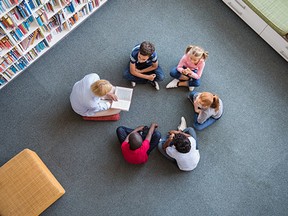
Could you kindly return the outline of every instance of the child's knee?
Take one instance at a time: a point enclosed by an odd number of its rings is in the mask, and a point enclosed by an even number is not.
[[[160,140],[161,136],[161,133],[157,130],[155,131],[154,132],[153,136],[158,139]]]

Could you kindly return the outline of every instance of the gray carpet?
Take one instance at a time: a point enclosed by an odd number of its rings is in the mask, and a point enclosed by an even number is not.
[[[0,91],[0,113],[1,119],[0,166],[25,148],[34,149],[66,190],[66,194],[42,214],[47,216],[86,215],[215,215],[223,216],[238,215],[287,215],[288,190],[287,123],[288,91],[288,77],[287,62],[278,54],[221,1],[200,0],[132,1],[110,0],[86,21],[32,65],[20,76]],[[132,127],[157,121],[161,134],[165,135],[168,130],[176,128],[182,115],[186,118],[189,125],[192,125],[192,105],[187,99],[188,90],[184,88],[172,89],[165,89],[166,84],[170,81],[169,70],[177,64],[187,45],[192,43],[203,46],[209,53],[201,84],[197,91],[210,91],[219,94],[224,103],[225,114],[216,124],[198,133],[201,159],[197,168],[191,172],[182,172],[167,160],[156,150],[151,153],[149,160],[145,165],[138,166],[127,164],[122,157],[115,130],[120,125]],[[131,86],[122,77],[122,73],[127,65],[132,47],[143,40],[148,40],[155,43],[159,58],[159,63],[167,74],[158,92],[149,85],[137,85],[134,91],[133,100],[130,111],[121,113],[121,120],[116,122],[85,122],[70,109],[69,96],[73,84],[87,74],[94,72],[116,85]]]

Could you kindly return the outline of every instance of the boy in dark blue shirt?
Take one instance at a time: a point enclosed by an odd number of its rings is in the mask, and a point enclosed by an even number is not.
[[[164,78],[164,73],[162,69],[158,64],[158,59],[157,54],[155,50],[155,46],[151,43],[147,41],[145,41],[140,44],[136,45],[132,50],[132,52],[130,56],[130,62],[129,67],[125,70],[124,74],[124,78],[130,81],[133,87],[137,84],[136,83],[142,84],[149,83],[153,86],[158,90],[160,89],[159,86],[158,82],[163,80]]]

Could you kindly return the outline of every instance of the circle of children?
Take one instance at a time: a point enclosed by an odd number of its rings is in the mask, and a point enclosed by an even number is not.
[[[161,133],[157,130],[158,124],[152,123],[150,127],[144,126],[139,126],[134,129],[123,126],[118,127],[116,131],[121,147],[122,153],[124,158],[128,163],[137,164],[142,164],[146,162],[151,151],[157,146],[160,152],[169,160],[177,164],[180,170],[186,171],[190,171],[196,168],[200,158],[195,130],[202,130],[214,123],[221,117],[223,110],[223,105],[221,99],[215,94],[208,92],[197,92],[193,89],[199,86],[201,77],[208,54],[204,49],[198,46],[189,45],[186,49],[184,54],[177,66],[170,71],[170,76],[174,79],[167,84],[166,88],[188,87],[189,91],[188,99],[192,102],[194,110],[194,120],[193,127],[187,127],[186,121],[183,116],[177,130],[169,130],[167,137],[161,137]],[[115,88],[108,80],[101,79],[95,72],[87,75],[82,79],[74,84],[70,98],[71,105],[74,111],[85,119],[85,117],[92,117],[96,120],[116,120],[121,110],[111,108],[111,102],[118,99],[114,93]],[[163,81],[164,77],[164,73],[158,63],[157,56],[154,45],[150,41],[145,41],[133,47],[130,57],[130,62],[129,66],[124,72],[123,78],[131,82],[132,88],[139,84],[150,83],[156,90],[160,90],[158,82]]]

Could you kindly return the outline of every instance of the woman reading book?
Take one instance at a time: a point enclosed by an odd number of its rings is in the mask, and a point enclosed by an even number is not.
[[[72,108],[76,113],[84,117],[94,117],[111,116],[120,113],[121,109],[112,109],[111,107],[112,101],[117,101],[117,96],[114,94],[115,88],[109,81],[102,79],[95,73],[92,73],[87,75],[82,79],[74,84],[70,97],[70,100]]]

